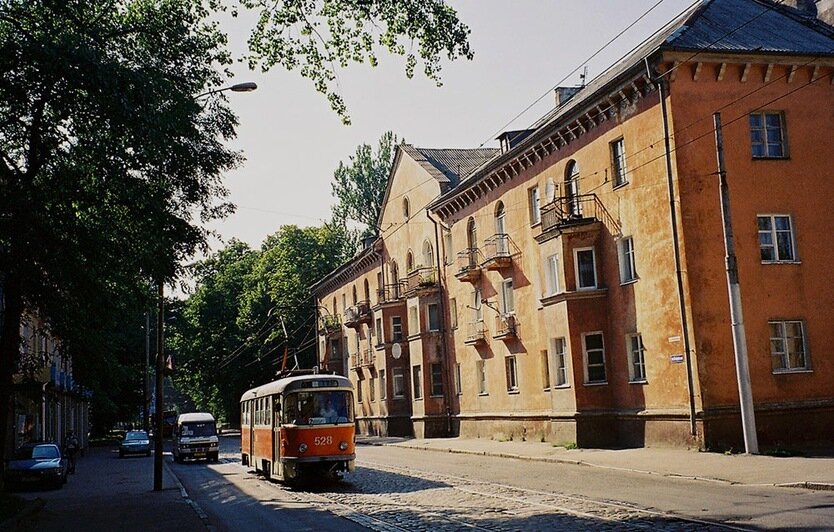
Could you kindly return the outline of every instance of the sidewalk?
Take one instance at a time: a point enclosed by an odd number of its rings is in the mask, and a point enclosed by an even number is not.
[[[174,532],[206,530],[207,526],[195,510],[178,480],[163,462],[162,491],[153,491],[153,457],[133,456],[120,459],[115,448],[93,448],[87,450],[86,456],[78,458],[76,474],[70,476],[67,484],[58,490],[35,490],[15,493],[29,501],[28,513],[16,523],[0,523],[0,530],[64,531],[69,530],[102,531],[167,531]]]
[[[562,463],[620,470],[703,481],[712,481],[744,485],[766,485],[825,490],[834,490],[834,457],[790,457],[782,458],[758,455],[729,455],[688,450],[657,448],[641,448],[616,450],[594,449],[566,449],[562,447],[555,447],[548,443],[478,439],[445,438],[435,439],[415,439],[357,436],[357,444],[393,446],[445,452],[484,455],[556,463]]]

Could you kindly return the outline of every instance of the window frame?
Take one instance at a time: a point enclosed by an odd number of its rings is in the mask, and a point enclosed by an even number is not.
[[[567,355],[567,342],[565,337],[550,338],[549,346],[554,363],[553,384],[553,388],[569,388],[570,384],[568,364],[569,357]],[[561,352],[559,349],[561,345]]]
[[[604,385],[608,384],[608,374],[606,366],[605,353],[605,343],[603,331],[591,331],[581,334],[583,354],[585,385]],[[590,351],[588,348],[587,339],[592,336],[599,336],[601,343],[601,347],[592,349],[594,352],[599,351],[603,362],[593,364],[594,367],[601,367],[603,372],[603,380],[590,380],[590,374],[591,366],[589,356]]]
[[[596,255],[594,247],[574,248],[574,256],[575,282],[577,291],[584,290],[595,290],[599,288],[599,282],[596,264]],[[590,250],[592,259],[594,282],[592,286],[581,286],[581,280],[579,258],[580,253],[585,252]]]
[[[624,138],[622,136],[609,143],[610,149],[612,169],[612,187],[616,189],[629,184]]]
[[[462,385],[461,372],[461,365],[458,361],[455,366],[455,381],[456,395],[461,396],[463,395]]]
[[[376,379],[375,379],[372,374],[369,378],[369,401],[372,402],[376,402],[376,388],[375,390],[376,383]]]
[[[637,332],[626,335],[626,344],[629,375],[629,383],[641,384],[647,382],[647,377],[645,359],[645,346],[643,342],[641,333]],[[636,340],[640,343],[636,347],[634,342]]]
[[[537,185],[528,189],[528,205],[530,224],[531,226],[535,226],[541,224],[541,199],[539,187]]]
[[[411,337],[420,334],[420,317],[419,306],[415,304],[408,307],[408,336]]]
[[[764,110],[759,110],[748,113],[748,125],[750,136],[751,156],[753,160],[772,160],[787,159],[789,155],[788,147],[785,115],[784,111]],[[777,116],[779,119],[779,128],[780,140],[779,144],[782,153],[777,155],[770,153],[769,147],[772,143],[768,142],[767,134],[768,130],[767,119],[768,116]],[[756,142],[753,141],[754,130],[762,132],[762,141]],[[761,120],[761,126],[753,127],[752,120],[752,116],[759,116]],[[756,144],[761,144],[763,148],[763,154],[757,155],[754,148]]]
[[[486,371],[485,362],[484,360],[476,360],[476,374],[478,377],[478,391],[479,395],[483,396],[488,395],[488,387]]]
[[[423,399],[422,381],[422,367],[420,364],[412,366],[412,375],[413,397],[413,401],[418,401]]]
[[[619,265],[620,284],[623,285],[632,283],[638,280],[636,268],[635,250],[634,245],[633,236],[624,236],[617,242]]]
[[[457,303],[455,297],[451,297],[449,301],[450,309],[450,325],[451,329],[457,329],[458,327]]]
[[[443,378],[443,371],[441,363],[430,363],[430,379],[431,397],[441,397],[444,395]]]
[[[545,262],[545,284],[547,293],[545,297],[549,297],[560,293],[561,289],[561,285],[559,273],[560,256],[557,252],[546,257]]]
[[[507,316],[515,315],[514,293],[513,280],[512,278],[502,279],[501,285],[502,315],[506,317]]]
[[[769,319],[768,324],[770,343],[771,371],[774,375],[797,373],[813,372],[808,345],[807,328],[804,320],[800,319]],[[790,367],[791,353],[789,350],[790,340],[787,336],[787,324],[799,325],[801,334],[803,366]],[[780,354],[783,365],[781,368],[774,368],[774,358],[778,355],[774,351],[774,340],[781,341],[784,347],[784,351]],[[773,325],[781,325],[781,335],[778,337],[773,337]]]
[[[362,380],[358,379],[356,383],[356,398],[358,403],[363,403]]]
[[[520,391],[518,364],[517,357],[514,355],[507,355],[504,360],[505,364],[505,371],[507,390],[507,394],[518,394]]]
[[[764,213],[762,214],[757,214],[756,221],[760,260],[762,264],[787,264],[800,262],[797,256],[796,239],[792,217],[790,214],[772,213]],[[779,233],[786,233],[789,235],[791,247],[791,258],[781,258],[779,250]],[[771,239],[770,247],[773,249],[774,260],[768,260],[762,257],[763,246],[762,243],[762,237],[763,233],[768,234]],[[789,226],[789,230],[777,229],[776,224],[777,219],[787,219]],[[769,219],[770,229],[765,230],[759,229],[759,222],[764,219]]]
[[[428,303],[426,313],[427,311],[427,323],[429,332],[438,332],[441,330],[440,303]],[[434,318],[435,322],[433,326],[432,321],[432,309],[434,309]]]
[[[392,368],[392,394],[394,398],[406,398],[406,391],[404,373],[403,368],[399,367],[394,367],[396,368]]]
[[[543,385],[543,391],[549,392],[552,386],[550,368],[550,356],[548,350],[540,350],[540,360],[542,364],[542,374],[541,374]]]
[[[391,316],[392,343],[398,343],[403,341],[404,337],[402,323],[402,316]]]
[[[386,370],[381,368],[378,372],[380,392],[380,400],[383,401],[387,400],[387,389]]]

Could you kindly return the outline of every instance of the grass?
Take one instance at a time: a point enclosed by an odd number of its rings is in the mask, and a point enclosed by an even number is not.
[[[0,491],[0,523],[16,515],[25,507],[25,503],[24,499],[6,492]]]
[[[563,447],[567,450],[569,450],[578,449],[578,445],[574,442],[567,442],[563,443],[555,443],[551,446],[556,447]]]
[[[768,456],[777,457],[795,457],[804,456],[803,452],[793,449],[789,449],[777,446],[778,447],[771,448],[765,450],[761,453]]]

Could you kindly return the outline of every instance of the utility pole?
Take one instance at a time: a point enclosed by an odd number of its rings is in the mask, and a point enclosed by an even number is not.
[[[723,138],[720,113],[713,114],[714,120],[720,191],[726,258],[726,268],[736,370],[739,392],[740,408],[746,454],[759,454],[757,437],[746,341],[743,319],[741,298],[736,256],[734,250],[734,243],[729,201],[729,194],[724,159]]]
[[[150,352],[150,332],[149,327],[150,319],[149,312],[145,311],[145,363],[143,377],[143,430],[148,434],[150,429],[149,414],[150,390],[149,388]]]
[[[156,395],[155,400],[154,477],[154,491],[161,491],[162,487],[164,410],[163,384],[164,354],[164,333],[163,329],[164,317],[164,297],[162,280],[158,280],[158,301],[156,338],[157,346],[156,360],[155,391]]]

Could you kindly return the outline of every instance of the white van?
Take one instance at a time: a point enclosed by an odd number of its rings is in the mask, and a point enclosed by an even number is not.
[[[215,418],[210,413],[188,413],[179,415],[174,429],[172,450],[176,462],[181,462],[185,459],[190,458],[196,459],[203,458],[217,462],[219,453],[219,440],[217,435]]]

